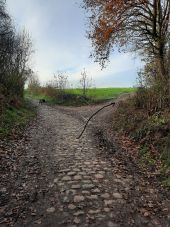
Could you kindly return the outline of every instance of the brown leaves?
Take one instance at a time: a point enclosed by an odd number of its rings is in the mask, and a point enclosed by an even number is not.
[[[144,0],[137,0],[133,1],[129,0],[109,0],[105,1],[99,0],[84,0],[85,8],[91,10],[91,27],[90,36],[89,36],[92,41],[95,51],[94,55],[99,62],[109,58],[110,52],[115,44],[120,47],[126,46],[126,44],[134,45],[133,50],[141,51],[147,55],[146,57],[155,55],[155,54],[159,55],[158,45],[157,40],[164,40],[164,43],[160,44],[165,46],[167,41],[168,43],[167,35],[169,31],[168,24],[170,9],[167,10],[170,3],[166,0],[165,4],[161,3],[160,4],[159,8],[155,8],[154,4],[151,4],[150,1]],[[157,16],[156,20],[153,15],[154,15],[155,10],[157,11],[156,16]],[[156,22],[154,30],[152,26],[155,20]],[[160,33],[160,28],[163,33]],[[155,40],[155,33],[157,38]]]
[[[101,43],[107,43],[111,37],[113,31],[112,27],[109,27],[104,19],[100,19],[99,22],[98,26],[96,28],[95,36],[96,40],[97,40]]]

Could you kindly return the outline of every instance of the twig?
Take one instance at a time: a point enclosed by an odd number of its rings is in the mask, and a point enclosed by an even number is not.
[[[109,104],[108,104],[104,106],[95,112],[95,113],[90,116],[90,117],[87,121],[81,133],[77,138],[78,139],[80,139],[84,132],[90,120],[97,114],[102,110],[107,107],[112,106],[116,105],[115,104],[114,102]]]

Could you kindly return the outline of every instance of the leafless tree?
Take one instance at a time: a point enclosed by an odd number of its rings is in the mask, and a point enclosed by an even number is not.
[[[38,94],[38,91],[40,87],[40,82],[38,77],[32,70],[30,73],[29,71],[28,85],[28,89],[31,94]]]
[[[10,17],[7,12],[5,2],[6,1],[0,0],[0,82],[3,92],[7,96],[13,96],[14,94],[17,96],[23,96],[24,85],[28,76],[30,71],[29,64],[29,58],[32,51],[32,44],[28,34],[24,31],[19,34],[17,33]]]
[[[54,75],[54,79],[53,84],[54,82],[54,87],[58,89],[62,92],[65,92],[63,91],[67,88],[68,84],[68,77],[65,72],[59,71],[55,74]]]
[[[82,89],[83,96],[86,96],[87,94],[88,89],[92,86],[92,79],[89,78],[85,69],[83,69],[82,73],[81,71],[80,85]]]

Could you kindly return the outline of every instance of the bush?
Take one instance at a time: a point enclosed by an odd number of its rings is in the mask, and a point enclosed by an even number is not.
[[[149,63],[146,64],[143,71],[140,71],[138,77],[139,84],[134,101],[135,106],[139,108],[145,109],[149,115],[154,113],[158,111],[161,111],[165,109],[170,107],[170,76],[168,72],[169,70],[169,65],[167,65],[166,69],[166,74],[164,75],[163,76],[159,67],[159,63],[156,62],[158,61],[154,59],[154,60]]]
[[[0,87],[0,111],[3,112],[5,108],[9,104],[15,105],[19,105],[19,100],[23,97],[24,87],[26,81],[30,73],[30,70],[28,65],[29,57],[31,53],[31,42],[27,32],[17,33],[15,28],[9,15],[6,9],[6,1],[0,1],[0,25],[1,23],[0,30]]]

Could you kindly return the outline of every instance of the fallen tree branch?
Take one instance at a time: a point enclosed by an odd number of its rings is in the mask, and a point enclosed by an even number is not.
[[[115,104],[114,102],[109,104],[108,104],[104,106],[91,115],[89,119],[87,121],[81,133],[77,138],[78,139],[80,139],[84,132],[90,120],[97,114],[102,110],[107,107],[112,106],[116,105]]]

